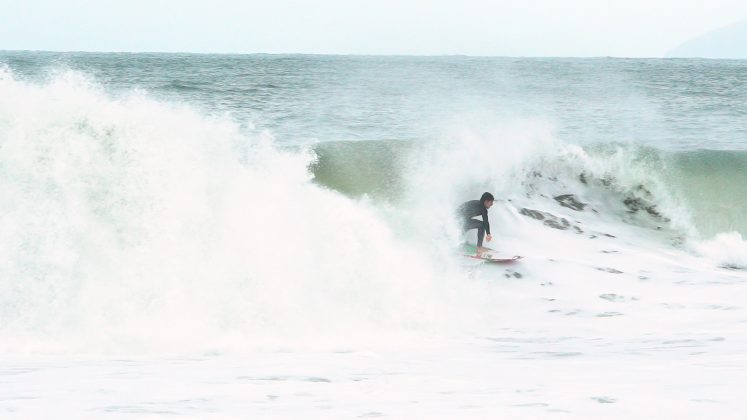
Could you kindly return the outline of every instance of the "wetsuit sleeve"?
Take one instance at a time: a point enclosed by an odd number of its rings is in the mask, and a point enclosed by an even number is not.
[[[490,226],[488,217],[488,213],[487,208],[486,209],[483,205],[482,212],[482,216],[484,223],[486,232],[489,236],[491,234],[490,231]]]

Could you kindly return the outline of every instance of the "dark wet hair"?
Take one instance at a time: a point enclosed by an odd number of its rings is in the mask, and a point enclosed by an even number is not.
[[[480,202],[483,203],[486,201],[494,201],[494,197],[491,193],[487,192],[483,193],[480,199]]]

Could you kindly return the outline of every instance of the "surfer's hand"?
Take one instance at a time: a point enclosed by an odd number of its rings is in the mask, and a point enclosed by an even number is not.
[[[486,237],[487,242],[490,242],[492,239],[492,235],[488,234]]]

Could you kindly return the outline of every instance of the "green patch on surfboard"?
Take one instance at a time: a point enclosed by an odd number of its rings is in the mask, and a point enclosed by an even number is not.
[[[478,254],[477,250],[477,246],[465,243],[461,245],[461,253],[466,257],[481,260],[488,262],[501,263],[509,263],[517,261],[523,257],[521,256],[509,254],[488,248],[482,253]]]

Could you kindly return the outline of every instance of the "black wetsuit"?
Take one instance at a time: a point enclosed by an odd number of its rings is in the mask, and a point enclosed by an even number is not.
[[[465,232],[472,229],[478,229],[477,242],[478,247],[482,247],[483,239],[486,232],[490,236],[490,227],[488,217],[487,209],[483,203],[479,200],[472,200],[462,204],[458,209],[458,216],[462,219],[463,225],[462,230]],[[477,216],[482,216],[482,221],[472,218]]]

